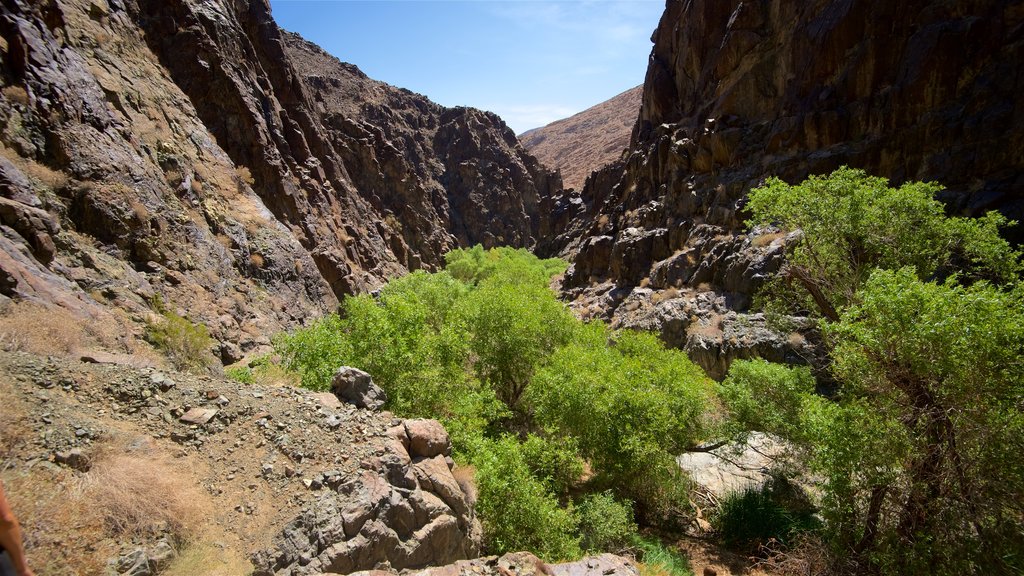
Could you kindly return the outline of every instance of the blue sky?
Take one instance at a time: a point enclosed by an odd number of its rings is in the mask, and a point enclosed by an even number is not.
[[[371,77],[418,92],[445,106],[467,105],[496,112],[518,133],[574,114],[643,82],[651,46],[650,37],[664,8],[664,0],[271,0],[274,17],[282,28],[296,32],[346,62],[355,64]]]

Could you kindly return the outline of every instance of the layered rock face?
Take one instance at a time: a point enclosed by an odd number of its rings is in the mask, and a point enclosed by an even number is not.
[[[226,363],[266,343],[270,334],[331,309],[341,295],[368,290],[407,270],[437,267],[449,248],[475,243],[529,246],[542,231],[541,205],[560,189],[560,180],[528,155],[497,116],[470,109],[445,109],[420,96],[373,81],[276,26],[266,2],[170,0],[11,0],[3,2],[0,24],[3,88],[0,92],[0,245],[0,292],[6,297],[56,303],[84,314],[144,315],[155,295],[210,327]]]
[[[736,0],[728,1],[669,1],[655,36],[641,107],[628,158],[589,179],[577,204],[564,206],[564,234],[544,248],[571,256],[575,262],[564,280],[566,292],[608,315],[641,283],[659,293],[664,301],[697,302],[698,295],[711,304],[694,316],[666,315],[708,333],[708,319],[748,307],[752,292],[779,266],[783,239],[767,230],[743,234],[742,198],[768,175],[796,183],[810,174],[826,173],[844,164],[901,182],[908,180],[938,181],[947,187],[942,197],[954,212],[973,215],[996,209],[1017,220],[1024,216],[1024,122],[1021,91],[1024,9],[1010,1],[937,2],[921,1],[895,3],[870,0]],[[661,314],[634,309],[615,312],[615,318],[627,324]],[[687,346],[693,331],[676,331],[675,345]],[[666,304],[646,302],[649,308],[664,308]]]

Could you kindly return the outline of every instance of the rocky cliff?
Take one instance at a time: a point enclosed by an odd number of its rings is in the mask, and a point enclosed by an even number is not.
[[[586,179],[591,173],[620,158],[624,150],[628,147],[631,133],[639,110],[643,89],[642,84],[570,117],[520,134],[519,138],[523,145],[545,165],[559,170],[566,187],[581,190]]]
[[[275,25],[267,2],[170,0],[3,0],[0,18],[3,87],[0,91],[0,291],[3,297],[61,305],[80,314],[117,317],[131,333],[155,295],[209,326],[227,363],[266,343],[270,334],[331,309],[341,295],[371,289],[387,278],[413,269],[437,267],[447,249],[475,243],[529,246],[542,231],[541,204],[560,190],[560,180],[525,152],[499,117],[472,109],[444,109],[421,96],[374,81]]]
[[[955,2],[921,0],[896,3],[873,0],[730,0],[670,0],[655,34],[640,112],[627,158],[590,178],[576,203],[562,202],[562,235],[544,248],[574,258],[563,287],[583,311],[613,316],[621,324],[660,329],[668,341],[691,350],[714,373],[721,373],[723,358],[755,351],[775,358],[798,352],[798,334],[769,340],[755,336],[763,320],[742,314],[763,279],[777,269],[784,239],[768,231],[743,232],[743,197],[768,175],[793,182],[846,164],[900,182],[910,180],[938,181],[948,189],[941,195],[953,212],[974,215],[995,209],[1018,221],[1024,217],[1024,131],[1021,60],[1024,55],[1024,10],[1018,2],[986,0]],[[1012,233],[1020,241],[1022,227]]]

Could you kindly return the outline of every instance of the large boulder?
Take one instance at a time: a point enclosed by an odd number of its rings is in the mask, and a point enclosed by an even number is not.
[[[386,393],[374,383],[371,376],[362,370],[342,365],[335,373],[332,379],[332,392],[341,400],[361,408],[376,410],[380,409],[387,401]]]

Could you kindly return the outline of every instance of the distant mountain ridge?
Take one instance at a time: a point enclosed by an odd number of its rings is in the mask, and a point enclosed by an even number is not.
[[[581,190],[585,181],[592,172],[618,159],[624,149],[628,147],[632,130],[638,116],[643,90],[642,85],[628,90],[610,99],[567,118],[519,134],[520,142],[547,167],[560,169],[565,187]]]

